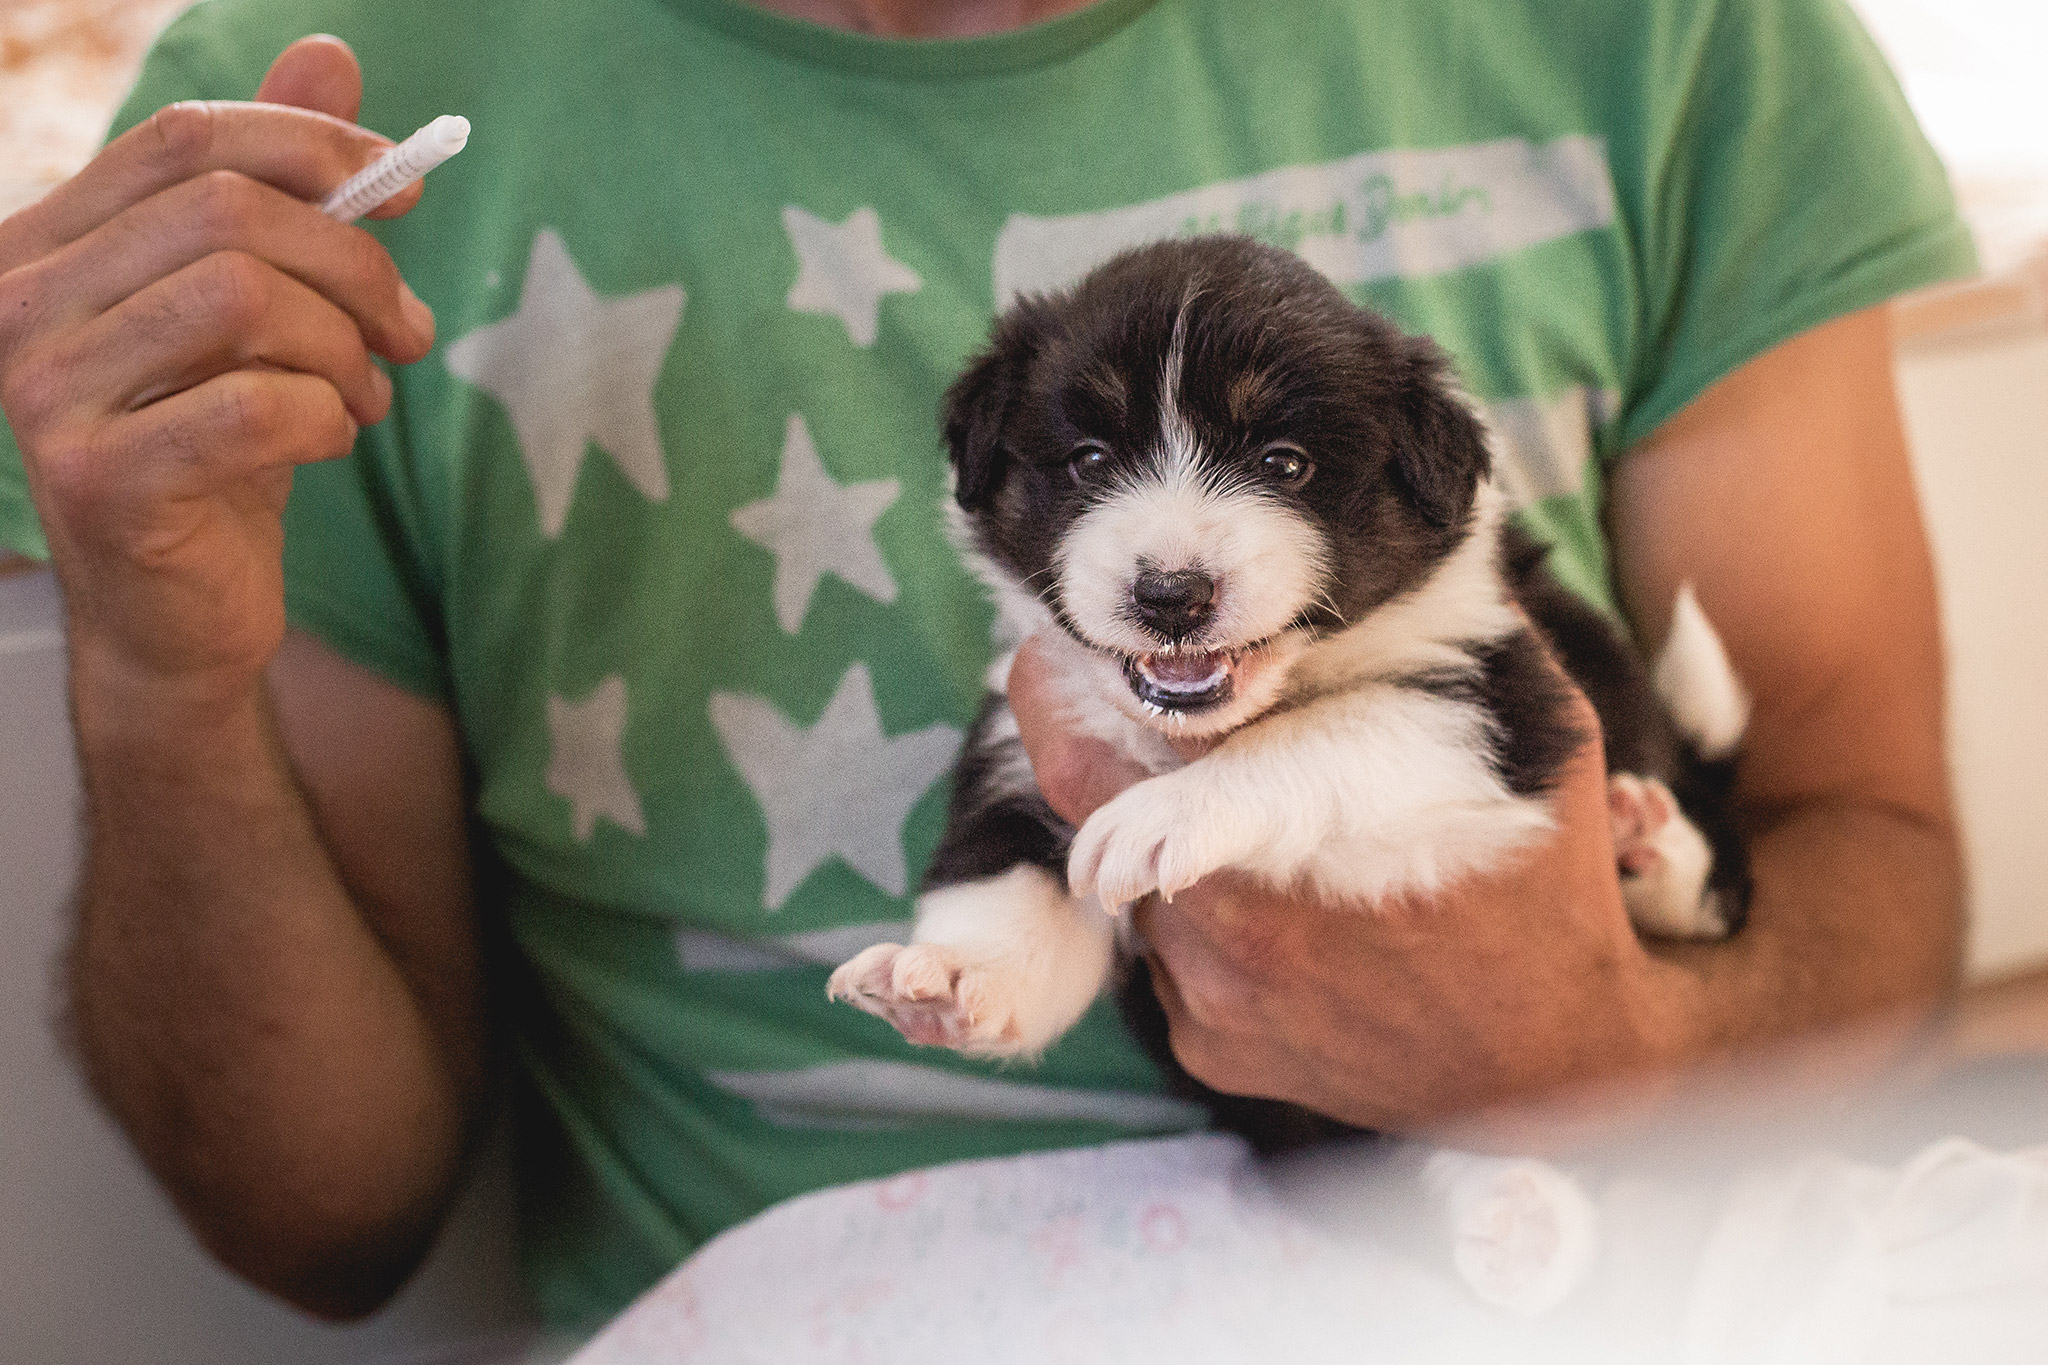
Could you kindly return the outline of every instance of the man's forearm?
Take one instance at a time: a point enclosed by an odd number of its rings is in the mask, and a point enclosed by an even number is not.
[[[1811,799],[1753,832],[1748,846],[1755,881],[1749,923],[1725,945],[1659,945],[1659,955],[1687,969],[1700,986],[1699,1030],[1690,1043],[1704,1057],[1887,1014],[1908,1021],[1944,1000],[1955,989],[1961,956],[1963,877],[1954,828],[1928,815],[1873,800]]]
[[[1885,309],[1876,306],[1815,328],[1752,360],[1707,391],[1613,467],[1608,502],[1617,588],[1643,640],[1663,638],[1678,591],[1690,584],[1755,704],[1741,750],[1736,800],[1748,823],[1756,887],[1750,925],[1727,945],[1672,952],[1707,997],[1700,1045],[1714,1052],[1878,1011],[1923,1006],[1952,988],[1960,953],[1962,880],[1944,757],[1944,670],[1933,569],[1893,386],[1890,335]]]
[[[118,671],[74,648],[73,704],[87,795],[88,849],[71,970],[72,1020],[90,1080],[204,1239],[229,1265],[314,1310],[348,1314],[372,1303],[409,1269],[448,1199],[480,1083],[474,1069],[446,1056],[400,971],[343,889],[291,774],[259,679],[243,696],[169,699],[118,680]]]

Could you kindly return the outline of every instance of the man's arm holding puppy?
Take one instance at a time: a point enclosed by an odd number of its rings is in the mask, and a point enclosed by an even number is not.
[[[311,203],[389,145],[351,124],[361,90],[354,58],[333,40],[308,40],[279,58],[258,99],[301,106],[175,105],[116,141],[76,178],[0,226],[0,386],[63,588],[89,841],[71,969],[71,1022],[90,1080],[206,1243],[229,1265],[317,1313],[361,1313],[389,1293],[417,1261],[450,1197],[483,1088],[482,1019],[457,745],[447,714],[297,638],[283,647],[280,516],[294,464],[339,455],[388,408],[391,388],[370,355],[414,361],[431,345],[432,321],[370,235],[329,221]],[[379,216],[410,208],[411,190]]]
[[[1755,700],[1736,791],[1756,880],[1747,928],[1725,944],[1645,947],[1634,936],[1620,895],[1598,744],[1585,747],[1559,783],[1559,834],[1505,872],[1464,883],[1433,902],[1390,905],[1372,913],[1284,899],[1227,873],[1141,914],[1176,1055],[1195,1077],[1222,1090],[1291,1100],[1359,1125],[1397,1131],[1572,1086],[1681,1065],[1876,1011],[1924,1008],[1953,984],[1960,940],[1960,871],[1942,745],[1941,658],[1931,571],[1891,385],[1889,338],[1881,309],[1818,327],[1731,374],[1621,462],[1612,480],[1611,530],[1624,603],[1644,640],[1661,640],[1680,584],[1691,581]],[[1092,742],[1060,733],[1038,658],[1027,646],[1010,678],[1010,699],[1049,802],[1074,824],[1140,774],[1123,770]]]

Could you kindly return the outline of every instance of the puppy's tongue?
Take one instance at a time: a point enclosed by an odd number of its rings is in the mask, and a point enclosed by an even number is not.
[[[1138,659],[1139,667],[1149,681],[1164,691],[1194,693],[1208,690],[1226,675],[1230,665],[1227,655],[1217,652],[1181,652],[1170,654],[1150,654]]]

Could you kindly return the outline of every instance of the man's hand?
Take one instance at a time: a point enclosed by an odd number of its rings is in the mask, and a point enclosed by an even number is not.
[[[365,231],[328,220],[313,203],[391,144],[351,123],[360,99],[360,74],[348,49],[333,39],[307,39],[283,53],[251,104],[186,103],[167,107],[111,144],[79,175],[0,225],[0,393],[65,592],[75,664],[121,693],[207,705],[248,694],[283,634],[280,518],[294,464],[345,454],[360,426],[382,420],[392,385],[370,357],[415,361],[432,345],[432,314],[404,286],[387,252]],[[404,213],[419,196],[415,188],[380,213]]]
[[[1224,1092],[1289,1100],[1357,1125],[1397,1132],[1584,1082],[1663,1065],[1689,1052],[1687,1012],[1698,1008],[1683,974],[1654,959],[1637,941],[1621,902],[1596,717],[1582,699],[1574,721],[1591,737],[1562,775],[1555,796],[1558,832],[1498,873],[1456,885],[1436,899],[1350,907],[1285,896],[1237,874],[1217,874],[1167,904],[1147,903],[1136,914],[1152,955],[1153,983],[1170,1022],[1173,1052],[1194,1077]],[[1102,742],[1067,732],[1045,684],[1046,660],[1027,643],[1011,673],[1010,700],[1048,802],[1073,824],[1144,773],[1117,760]]]

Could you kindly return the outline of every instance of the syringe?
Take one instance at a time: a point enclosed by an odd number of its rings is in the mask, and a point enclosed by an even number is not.
[[[341,185],[320,204],[324,214],[347,224],[376,208],[465,147],[470,131],[469,120],[459,115],[442,115],[414,133]]]

